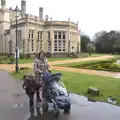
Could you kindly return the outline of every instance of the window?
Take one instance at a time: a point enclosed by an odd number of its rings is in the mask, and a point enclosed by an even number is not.
[[[58,41],[58,51],[61,51],[61,41]]]
[[[39,38],[39,32],[41,31],[38,31],[38,40]]]
[[[67,33],[63,32],[63,39],[66,39],[66,34]]]
[[[52,51],[51,50],[51,41],[48,41],[48,52]]]
[[[12,53],[12,40],[10,40],[9,43],[9,53]]]
[[[66,41],[63,41],[63,51],[65,51],[65,45]]]
[[[29,30],[29,36],[27,37],[31,38],[34,38],[34,30]]]
[[[42,52],[42,40],[40,40],[40,49]]]
[[[50,40],[50,32],[48,32],[48,40]]]
[[[20,29],[20,43],[22,40],[22,33]]]
[[[30,32],[31,34],[31,30],[29,30],[29,39],[31,37]]]
[[[31,38],[34,38],[34,31],[32,29]]]
[[[25,41],[23,41],[23,54],[25,51]]]
[[[38,31],[38,39],[42,39],[42,32],[40,31]]]
[[[54,43],[54,51],[57,51],[57,40],[55,40]]]
[[[42,39],[42,32],[40,32],[40,39]]]
[[[61,39],[61,32],[58,32],[58,39]]]
[[[54,39],[57,39],[57,32],[54,32]]]
[[[18,40],[18,45],[21,50],[22,46],[22,34],[21,30],[18,30],[17,34],[18,38],[17,36]]]
[[[32,38],[32,51],[34,51],[34,40]]]

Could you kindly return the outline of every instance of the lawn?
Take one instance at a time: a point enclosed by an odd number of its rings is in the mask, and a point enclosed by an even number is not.
[[[0,64],[6,64],[10,63],[11,60],[14,61],[11,63],[15,63],[15,59],[14,56],[13,56],[9,58],[6,56],[1,56],[0,59]],[[29,63],[33,63],[34,59],[35,58],[31,58],[27,59],[26,57],[26,59],[22,58],[24,59],[19,58],[18,62],[19,60],[19,64]],[[78,58],[64,57],[62,58],[49,58],[47,59],[51,62],[54,61],[67,60],[73,59],[77,59]],[[94,53],[96,54],[92,54],[89,56],[89,55],[85,57],[98,57],[105,55],[106,54],[98,54]],[[83,54],[85,54],[84,52]],[[11,58],[12,58],[13,59],[11,59]]]
[[[104,77],[92,75],[80,74],[81,73],[65,72],[61,71],[63,75],[63,79],[64,83],[68,90],[68,91],[76,93],[80,93],[78,94],[88,96],[87,91],[88,87],[94,87],[99,88],[101,89],[101,93],[100,96],[95,97],[94,95],[94,97],[92,96],[95,99],[99,101],[102,101],[107,102],[108,98],[108,96],[112,96],[113,98],[117,100],[117,104],[120,104],[120,80],[115,78]],[[33,70],[30,69],[28,70],[24,70],[19,72],[21,73],[11,73],[14,77],[18,79],[22,77],[25,74]],[[55,72],[59,72],[57,71],[52,71]]]
[[[19,63],[21,64],[28,63],[32,63],[34,60],[34,58],[31,58],[27,59],[19,59]],[[64,57],[66,58],[48,58],[48,61],[52,62],[53,61],[66,60],[73,59],[75,58]]]
[[[84,69],[96,70],[105,71],[116,72],[120,72],[120,65],[115,63],[117,62],[116,61],[120,59],[120,56],[115,56],[114,58],[110,58],[105,60],[96,60],[92,61],[94,60],[90,61],[78,62],[73,63],[63,64],[55,65],[58,66],[69,67],[73,68]]]
[[[66,64],[59,64],[55,66],[59,66],[68,67],[77,68],[81,68],[78,66],[83,66],[87,64],[92,64],[90,65],[101,62],[107,62],[111,61],[115,60],[113,61],[120,59],[120,56],[114,56],[113,58],[109,58],[105,60],[92,60],[79,62],[75,62]]]
[[[15,63],[16,59],[12,56],[9,58],[6,56],[0,56],[0,64],[8,64],[12,62],[13,63]],[[35,58],[19,58],[18,60],[19,64],[29,63],[33,63]],[[75,58],[66,57],[62,57],[64,58],[48,58],[48,59],[50,62],[53,61],[66,60],[73,59]]]
[[[88,64],[92,63],[90,64],[98,62],[101,60],[93,60],[95,61],[91,60],[93,61],[89,60],[91,61],[86,61],[82,62],[84,61],[80,62],[76,62],[72,63],[62,64],[55,65],[55,66],[59,66],[66,67],[79,68],[77,67],[84,64]]]
[[[66,58],[62,57],[64,58],[48,58],[48,59],[50,62],[54,61],[65,60],[76,59],[76,58],[64,57]],[[34,58],[29,58],[31,59],[19,59],[19,63],[21,64],[28,63],[32,63],[34,60]],[[106,54],[93,54],[90,56],[87,57],[99,57],[104,55]]]
[[[97,53],[93,53],[92,55],[91,53],[91,57],[98,57],[106,55],[110,55],[108,54]]]

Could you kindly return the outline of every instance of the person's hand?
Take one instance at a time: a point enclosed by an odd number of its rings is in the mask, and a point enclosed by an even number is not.
[[[48,71],[51,73],[51,69],[49,67]]]
[[[26,89],[26,85],[24,83],[22,86],[25,91]]]
[[[42,74],[42,71],[38,70],[38,73],[41,74]]]

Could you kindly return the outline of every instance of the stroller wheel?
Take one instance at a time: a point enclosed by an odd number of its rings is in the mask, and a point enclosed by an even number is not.
[[[70,111],[70,104],[68,107],[67,105],[64,109],[64,113],[69,113]]]
[[[54,113],[53,116],[57,118],[59,115],[59,109],[55,110],[54,109]]]
[[[34,108],[30,108],[30,113],[32,118],[34,115]]]
[[[54,104],[53,108],[54,108],[53,112],[53,116],[57,118],[59,116],[59,112],[60,113],[58,108],[56,104]]]
[[[49,107],[47,102],[45,102],[42,107],[43,107],[43,112],[47,112]]]

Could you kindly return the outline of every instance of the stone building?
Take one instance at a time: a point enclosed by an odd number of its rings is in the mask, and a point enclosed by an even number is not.
[[[49,52],[52,54],[63,54],[70,53],[71,51],[80,53],[81,46],[80,39],[80,32],[78,28],[78,23],[72,23],[69,18],[68,21],[56,21],[52,20],[52,18],[49,19],[49,17],[47,14],[44,19],[43,16],[43,9],[41,6],[39,9],[39,15],[38,17],[33,15],[27,14],[26,11],[26,1],[22,0],[21,3],[21,10],[18,11],[17,20],[17,29],[18,27],[17,34],[18,44],[19,48],[19,52],[26,54],[37,53],[42,50],[45,52]],[[14,10],[11,8],[7,9],[5,0],[1,0],[0,19],[0,53],[3,54],[7,54],[11,53],[14,54],[15,52],[16,38],[16,23],[15,10]]]

